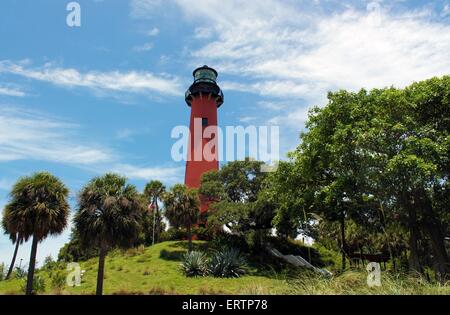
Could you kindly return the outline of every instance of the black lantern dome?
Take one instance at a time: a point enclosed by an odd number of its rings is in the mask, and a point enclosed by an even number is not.
[[[204,94],[210,94],[216,98],[217,106],[218,108],[223,104],[224,100],[223,92],[217,84],[216,82],[218,75],[216,70],[205,65],[205,66],[195,69],[193,73],[194,78],[194,82],[186,92],[185,99],[188,105],[191,106],[191,104],[193,97],[201,93]]]

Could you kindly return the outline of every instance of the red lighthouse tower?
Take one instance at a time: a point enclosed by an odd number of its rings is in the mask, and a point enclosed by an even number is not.
[[[189,154],[186,166],[185,183],[188,188],[200,188],[201,176],[206,172],[213,170],[218,170],[219,166],[218,151],[217,126],[218,122],[218,108],[223,104],[224,100],[223,93],[216,82],[218,75],[217,71],[205,65],[205,66],[198,68],[193,72],[194,82],[187,91],[185,99],[187,103],[191,108],[190,123]],[[201,209],[202,213],[208,211],[208,201],[201,198]]]

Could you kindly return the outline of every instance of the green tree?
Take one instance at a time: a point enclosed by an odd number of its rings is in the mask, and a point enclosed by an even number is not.
[[[165,192],[166,188],[160,181],[155,180],[148,183],[145,187],[144,192],[144,196],[151,206],[152,224],[152,244],[155,244],[159,239],[161,233],[164,227],[163,228],[162,216],[160,212],[159,206],[159,202],[162,201],[162,197]]]
[[[197,189],[188,189],[185,185],[177,184],[170,191],[166,192],[163,196],[165,207],[165,214],[172,227],[177,228],[181,227],[186,228],[188,235],[189,247],[189,251],[192,251],[192,228],[194,224],[197,224],[200,216],[200,201]]]
[[[47,236],[60,234],[66,227],[69,214],[69,205],[67,201],[69,191],[63,183],[57,178],[50,174],[45,172],[41,172],[28,177],[24,177],[18,180],[12,189],[10,202],[6,205],[3,216],[7,230],[19,236],[16,241],[25,240],[32,237],[32,242],[29,266],[25,291],[27,295],[33,294],[33,286],[37,249],[38,243],[44,240]]]
[[[103,286],[105,258],[109,250],[115,247],[126,248],[132,247],[139,236],[141,225],[141,216],[143,211],[137,190],[133,185],[127,184],[126,178],[120,176],[115,174],[106,174],[106,175],[92,179],[81,191],[79,195],[78,208],[74,218],[75,229],[82,243],[87,247],[95,247],[99,248],[99,259],[96,294],[100,296],[103,292]]]
[[[275,212],[275,206],[272,197],[267,189],[267,173],[260,171],[264,163],[257,161],[248,160],[231,162],[226,165],[219,171],[210,172],[203,175],[200,190],[200,194],[211,201],[210,210],[208,217],[208,225],[216,229],[220,229],[224,226],[234,233],[246,237],[248,242],[252,245],[261,246],[265,238],[271,230]]]
[[[446,199],[449,174],[449,114],[450,76],[418,82],[403,90],[392,88],[354,93],[343,91],[328,94],[328,106],[311,111],[307,125],[307,131],[301,135],[301,143],[291,155],[291,163],[287,163],[288,172],[293,178],[285,179],[278,173],[276,191],[280,197],[295,182],[298,186],[290,195],[298,209],[297,216],[301,216],[304,210],[318,214],[326,220],[340,222],[341,230],[340,244],[344,267],[346,248],[346,221],[350,220],[360,225],[382,230],[385,235],[394,228],[405,228],[409,233],[409,258],[411,270],[421,271],[425,257],[420,257],[420,244],[427,246],[428,239],[433,252],[434,265],[437,277],[445,279],[448,274],[449,263],[444,240],[449,231],[446,216],[449,206],[441,201]],[[283,212],[278,212],[276,217],[282,217]],[[390,245],[391,254],[395,251]],[[389,245],[393,243],[384,238]]]

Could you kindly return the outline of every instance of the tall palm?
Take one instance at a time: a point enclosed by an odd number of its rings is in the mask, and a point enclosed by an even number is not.
[[[161,227],[161,222],[160,218],[161,218],[158,201],[161,201],[162,197],[165,192],[166,188],[161,181],[153,180],[146,185],[144,191],[144,195],[154,208],[152,208],[153,214],[153,231],[152,244],[155,244],[159,238],[159,234]],[[158,220],[155,219],[158,218]],[[156,237],[156,242],[155,240]]]
[[[99,247],[99,258],[96,295],[102,295],[104,274],[105,258],[109,250],[115,247],[128,248],[133,246],[134,242],[138,239],[141,226],[141,215],[143,211],[140,201],[137,189],[132,185],[127,184],[126,178],[120,176],[115,174],[107,174],[103,176],[95,178],[88,183],[81,191],[79,195],[78,208],[74,218],[75,228],[79,236],[82,243],[86,246],[91,248],[95,246]]]
[[[196,189],[189,189],[184,185],[176,184],[169,192],[165,193],[163,198],[164,200],[166,212],[165,213],[167,218],[172,226],[176,228],[182,227],[187,228],[189,245],[189,251],[192,251],[192,226],[198,222],[200,214],[200,202],[198,192]]]
[[[27,238],[21,234],[21,230],[20,226],[14,225],[11,219],[11,211],[5,207],[3,214],[2,221],[2,226],[5,234],[9,235],[9,237],[13,244],[15,244],[15,247],[11,263],[8,270],[5,280],[9,279],[13,271],[18,251],[20,245],[24,242],[28,241],[29,235]]]
[[[26,294],[31,295],[32,293],[38,243],[42,241],[50,235],[56,235],[61,233],[67,225],[69,213],[69,205],[67,200],[69,191],[63,183],[57,178],[51,174],[46,172],[40,172],[28,177],[23,177],[14,185],[10,194],[11,198],[10,202],[6,206],[4,212],[3,224],[6,231],[17,244],[32,237],[32,242],[26,288]]]

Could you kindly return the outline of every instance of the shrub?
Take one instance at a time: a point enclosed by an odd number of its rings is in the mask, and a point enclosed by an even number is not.
[[[40,293],[45,292],[45,279],[38,275],[36,275],[33,280],[33,284],[32,293],[34,295]],[[24,293],[26,292],[26,280],[25,280],[21,288]]]
[[[216,252],[211,258],[209,270],[212,275],[216,277],[227,278],[236,278],[241,276],[246,273],[246,262],[245,258],[241,255],[239,251],[233,248],[229,248],[224,250]]]
[[[194,227],[192,230],[193,235],[195,235],[197,240],[207,241],[211,241],[214,237],[214,234],[212,230],[211,229],[200,226],[196,226],[198,227]]]
[[[27,272],[24,267],[16,267],[15,270],[14,274],[16,279],[22,279],[27,277]]]
[[[201,252],[196,251],[192,251],[184,255],[183,261],[181,265],[181,268],[184,274],[189,277],[205,276],[208,272],[208,260],[205,254]]]
[[[162,232],[160,236],[160,240],[161,242],[168,241],[173,241],[182,240],[187,238],[187,234],[185,230],[183,229],[179,229],[171,228],[166,231]]]
[[[180,261],[184,259],[185,253],[184,251],[178,251],[180,250],[173,251],[169,251],[165,249],[164,249],[160,251],[160,258],[166,260],[176,261]]]
[[[1,265],[0,263],[0,281],[3,281],[5,276],[5,266],[3,262]]]
[[[209,244],[210,247],[219,250],[223,248],[232,248],[230,247],[236,248],[243,252],[249,252],[250,249],[244,237],[237,235],[221,231],[218,231],[212,240]]]
[[[63,289],[66,284],[66,276],[64,272],[59,271],[54,273],[53,273],[51,277],[51,284],[52,288],[59,291]]]

